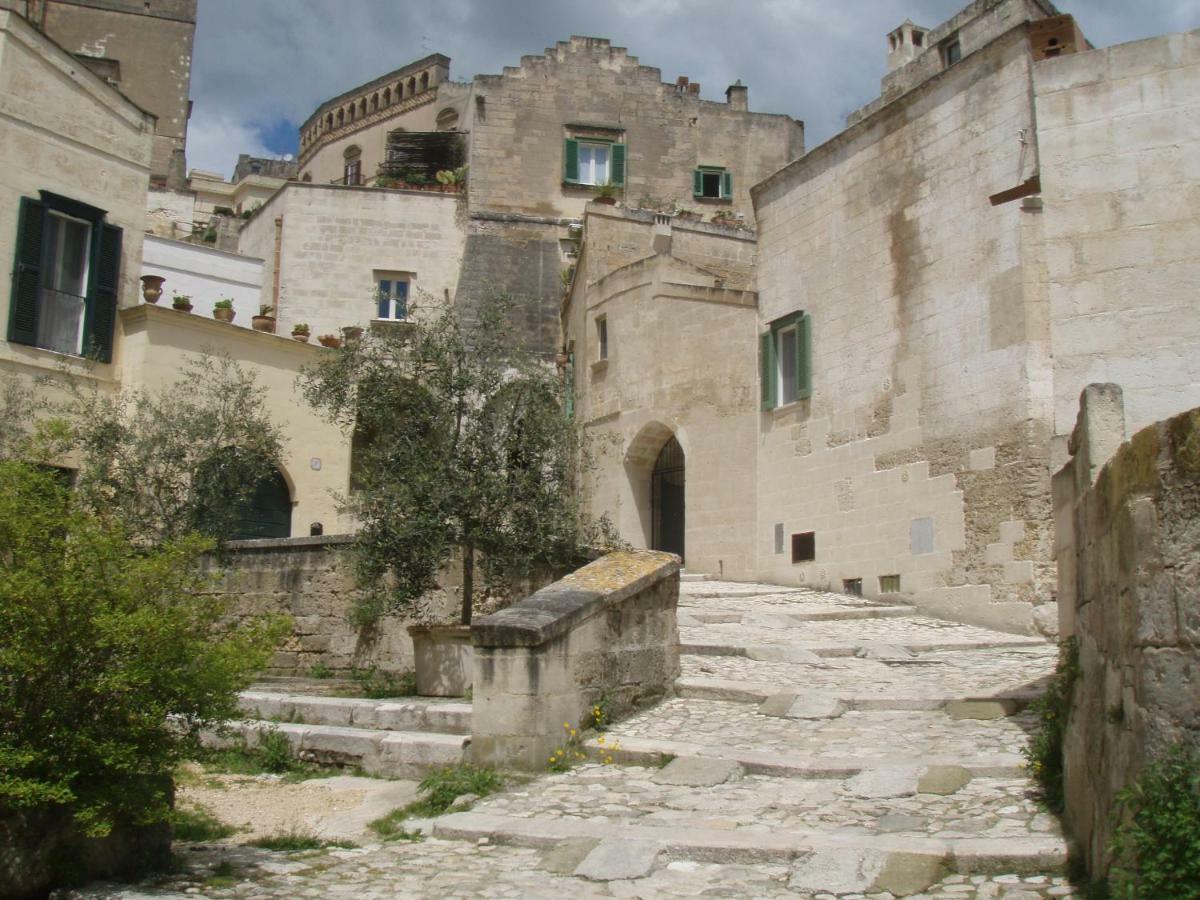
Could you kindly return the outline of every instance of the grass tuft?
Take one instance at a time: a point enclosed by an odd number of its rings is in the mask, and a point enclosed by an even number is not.
[[[186,807],[176,807],[171,813],[169,818],[174,840],[193,842],[209,842],[223,839],[236,833],[237,829],[223,822],[202,806],[193,805]]]
[[[298,829],[294,829],[266,836],[247,842],[249,846],[273,851],[290,852],[314,850],[330,848],[352,849],[358,846],[350,841],[323,838],[312,832]]]

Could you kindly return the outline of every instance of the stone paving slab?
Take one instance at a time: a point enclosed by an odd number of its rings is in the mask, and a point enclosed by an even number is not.
[[[956,756],[965,764],[980,756],[1020,755],[1036,720],[1030,712],[991,721],[955,720],[938,711],[850,711],[835,719],[821,720],[786,719],[759,715],[753,705],[728,701],[675,698],[616,724],[610,730],[611,737],[620,740],[639,737],[698,744],[724,751],[753,751],[796,755],[814,758],[875,758],[896,755],[919,757],[923,755]]]
[[[664,769],[588,764],[567,773],[547,777],[476,804],[473,813],[548,820],[605,820],[622,832],[629,823],[675,828],[712,828],[725,830],[820,831],[862,835],[898,834],[943,839],[1061,837],[1059,823],[1040,808],[1026,778],[972,778],[956,792],[942,795],[915,793],[929,766],[911,765],[911,789],[903,796],[883,799],[857,796],[862,778],[878,778],[890,771],[884,768],[853,777],[804,780],[751,774],[735,778],[728,767],[709,778],[671,777],[673,767],[722,761],[677,758]]]
[[[792,864],[723,864],[684,859],[661,860],[649,877],[626,881],[596,882],[552,872],[547,863],[552,852],[526,848],[430,839],[423,842],[372,845],[358,849],[288,854],[240,847],[185,845],[181,854],[184,871],[132,887],[100,883],[67,895],[70,900],[189,900],[194,897],[270,900],[349,898],[356,900],[391,900],[398,897],[437,898],[746,897],[804,900],[838,900],[838,895],[789,889]],[[913,900],[1005,900],[1042,900],[1078,896],[1063,877],[1048,872],[1021,876],[1015,872],[989,876],[951,875],[916,896]],[[204,883],[221,866],[231,867],[234,873],[228,886]],[[893,895],[882,893],[842,895],[845,900],[894,900]]]
[[[811,690],[849,696],[866,696],[884,693],[893,698],[912,698],[1018,696],[1031,692],[1039,694],[1057,662],[1057,648],[1047,643],[1037,646],[976,650],[922,652],[913,662],[899,663],[853,658],[823,658],[815,664],[751,659],[743,656],[703,656],[688,654],[681,655],[682,674],[686,684],[694,679],[712,679],[756,685],[774,685],[773,694],[785,690]],[[750,695],[748,702],[759,702]]]

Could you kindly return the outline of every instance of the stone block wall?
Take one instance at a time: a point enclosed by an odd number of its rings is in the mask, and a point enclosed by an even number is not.
[[[1091,875],[1100,876],[1108,871],[1115,796],[1138,777],[1147,762],[1179,742],[1200,748],[1200,408],[1145,428],[1117,448],[1124,431],[1120,390],[1114,385],[1091,385],[1085,390],[1070,463],[1054,477],[1061,579],[1060,604],[1072,606],[1074,619],[1068,625],[1077,643],[1080,673],[1074,687],[1064,744],[1066,823],[1081,847]]]
[[[294,629],[275,655],[268,669],[273,674],[304,674],[318,664],[338,673],[373,667],[389,672],[413,669],[413,649],[406,628],[414,619],[397,616],[384,617],[374,627],[358,628],[350,621],[350,614],[361,595],[356,585],[349,545],[352,538],[344,535],[313,538],[270,539],[232,542],[228,547],[228,560],[207,556],[204,567],[216,578],[214,589],[233,598],[232,616],[244,617],[278,613],[292,617]],[[445,575],[441,595],[430,598],[429,608],[441,616],[453,615],[458,582],[453,574]]]
[[[544,770],[551,753],[565,741],[564,721],[581,730],[589,724],[592,706],[603,701],[613,721],[669,696],[680,670],[676,618],[679,563],[671,554],[638,551],[611,553],[541,590],[520,603],[477,621],[472,627],[475,658],[472,751],[475,764],[537,771]]]

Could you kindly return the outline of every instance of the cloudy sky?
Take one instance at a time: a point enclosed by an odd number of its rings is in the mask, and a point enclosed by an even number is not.
[[[188,165],[230,175],[239,152],[271,157],[296,152],[298,125],[324,100],[434,51],[451,57],[451,79],[465,81],[480,73],[495,73],[574,34],[606,37],[639,57],[641,64],[659,67],[665,82],[684,74],[701,83],[705,99],[724,100],[724,89],[738,78],[748,85],[752,110],[788,114],[804,120],[810,149],[838,132],[846,114],[876,96],[885,65],[885,35],[906,18],[932,28],[967,4],[963,0],[517,0],[200,0],[192,78],[193,114],[189,130]],[[1060,10],[1074,14],[1089,38],[1097,47],[1200,26],[1200,0],[1058,0]]]

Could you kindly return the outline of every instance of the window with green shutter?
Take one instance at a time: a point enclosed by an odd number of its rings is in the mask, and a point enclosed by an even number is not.
[[[111,362],[119,287],[122,230],[104,221],[106,211],[43,190],[39,199],[22,198],[19,209],[8,335],[10,341],[72,355],[88,355],[102,362]]]
[[[627,149],[625,144],[601,139],[593,140],[572,137],[564,139],[563,183],[598,187],[602,185],[610,184],[616,187],[623,187],[625,183]]]
[[[733,192],[731,172],[723,167],[711,166],[701,166],[693,171],[693,196],[698,199],[731,199]]]
[[[768,331],[760,335],[760,371],[761,405],[764,410],[786,405],[811,396],[812,388],[811,363],[811,317],[803,312],[797,312],[773,321]]]

